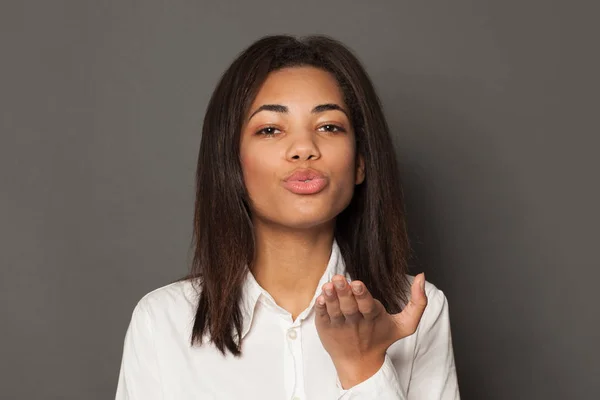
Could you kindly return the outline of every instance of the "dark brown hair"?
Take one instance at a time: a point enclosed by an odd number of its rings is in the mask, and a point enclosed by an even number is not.
[[[358,154],[365,158],[365,181],[356,187],[351,203],[336,218],[335,237],[351,278],[363,281],[376,299],[380,300],[389,312],[399,312],[407,302],[407,263],[411,253],[406,227],[403,195],[393,145],[379,99],[365,70],[353,53],[339,41],[323,35],[315,35],[299,38],[287,35],[274,35],[260,38],[240,54],[223,74],[210,99],[204,119],[197,168],[193,239],[194,253],[190,274],[186,278],[199,285],[200,291],[191,342],[202,344],[203,334],[209,334],[211,342],[225,355],[226,350],[237,356],[241,355],[242,313],[240,308],[243,284],[254,256],[254,238],[247,191],[244,184],[240,160],[240,135],[244,118],[260,87],[270,72],[286,67],[313,66],[332,73],[341,87],[355,133]]]

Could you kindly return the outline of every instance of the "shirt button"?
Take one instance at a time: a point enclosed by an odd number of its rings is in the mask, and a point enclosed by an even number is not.
[[[288,336],[291,340],[295,340],[297,338],[297,334],[296,330],[292,329],[291,328],[288,332]],[[294,398],[294,400],[298,399],[299,400],[299,398]]]

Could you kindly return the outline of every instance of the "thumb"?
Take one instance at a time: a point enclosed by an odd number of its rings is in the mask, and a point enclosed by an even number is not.
[[[414,334],[417,328],[428,302],[425,290],[425,279],[424,272],[416,276],[411,286],[411,295],[408,303],[400,313],[394,315],[394,320],[398,328],[398,339],[400,339]]]

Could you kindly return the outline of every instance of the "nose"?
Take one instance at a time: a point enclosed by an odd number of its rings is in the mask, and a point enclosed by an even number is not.
[[[319,149],[314,139],[314,134],[311,132],[306,132],[304,133],[299,133],[296,135],[292,135],[293,138],[287,152],[287,160],[294,161],[315,160],[320,158],[321,156]]]

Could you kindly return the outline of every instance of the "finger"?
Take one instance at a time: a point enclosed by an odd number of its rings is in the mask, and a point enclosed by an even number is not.
[[[329,314],[328,314],[324,295],[322,292],[322,294],[318,296],[316,300],[315,305],[316,318],[322,320],[326,322],[330,322]]]
[[[362,319],[362,316],[359,311],[358,305],[355,298],[350,286],[347,281],[345,277],[341,275],[336,275],[331,279],[335,287],[337,296],[339,300],[340,308],[341,311],[347,320],[354,321],[360,318]]]
[[[380,314],[382,307],[378,307],[378,303],[372,296],[362,281],[356,280],[352,281],[350,285],[358,306],[359,311],[363,316],[367,320],[373,320]]]
[[[424,289],[425,281],[425,275],[422,273],[415,278],[411,287],[411,296],[409,302],[400,314],[396,314],[395,319],[399,328],[399,333],[401,338],[412,335],[416,330],[428,302]]]
[[[326,308],[332,325],[341,324],[345,323],[345,318],[343,314],[340,309],[340,305],[334,288],[332,282],[327,282],[329,283],[324,284],[323,289],[325,296]]]

